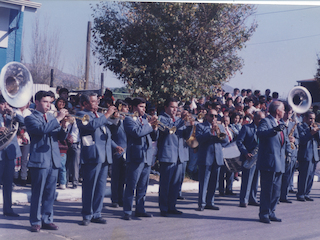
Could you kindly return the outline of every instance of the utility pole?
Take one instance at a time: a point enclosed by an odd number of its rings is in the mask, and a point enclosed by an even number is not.
[[[103,94],[104,86],[104,73],[101,73],[101,88],[100,86],[101,96]]]
[[[86,51],[86,55],[85,72],[85,88],[87,91],[89,83],[89,78],[90,62],[90,51],[91,35],[91,23],[90,21],[88,22],[87,37]]]
[[[51,69],[51,74],[50,83],[50,87],[53,87],[54,77],[54,69]]]

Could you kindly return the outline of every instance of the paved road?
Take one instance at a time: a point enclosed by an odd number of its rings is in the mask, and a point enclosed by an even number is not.
[[[313,202],[297,202],[292,194],[288,197],[293,200],[293,204],[282,203],[277,206],[277,216],[282,218],[283,222],[279,223],[263,224],[258,221],[258,207],[250,206],[246,208],[238,208],[238,197],[216,197],[216,204],[220,207],[220,211],[206,210],[202,212],[195,211],[197,204],[197,191],[183,193],[187,200],[182,201],[178,201],[177,208],[185,213],[180,216],[172,216],[165,218],[160,216],[157,202],[158,200],[157,194],[148,194],[146,201],[146,210],[155,216],[150,219],[142,219],[134,218],[130,221],[121,220],[122,213],[121,208],[113,209],[109,207],[110,203],[110,199],[106,198],[103,215],[108,221],[107,225],[94,224],[92,223],[88,226],[79,226],[80,221],[81,201],[77,200],[56,202],[54,207],[55,213],[54,219],[56,224],[61,228],[57,231],[53,231],[43,230],[39,233],[31,233],[28,220],[29,214],[29,204],[24,204],[16,205],[15,210],[22,216],[19,218],[6,218],[0,215],[0,239],[30,239],[34,240],[41,239],[93,239],[141,239],[145,240],[168,239],[181,239],[185,240],[192,239],[230,239],[234,240],[251,239],[320,239],[320,182],[315,182],[311,196],[316,200]],[[234,191],[239,194],[239,187]],[[2,214],[2,206],[0,210]]]

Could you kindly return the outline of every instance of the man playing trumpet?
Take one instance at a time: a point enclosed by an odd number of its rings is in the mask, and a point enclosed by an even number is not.
[[[135,217],[152,217],[152,215],[146,212],[144,206],[145,198],[148,184],[152,161],[153,152],[152,145],[152,140],[154,141],[158,138],[157,125],[157,115],[147,119],[143,118],[145,114],[146,102],[144,98],[136,98],[132,100],[133,112],[137,112],[140,116],[136,117],[127,116],[124,121],[124,128],[127,135],[127,153],[126,161],[127,165],[126,176],[126,185],[124,195],[124,201],[123,205],[124,215],[123,220],[131,220],[134,192],[136,192],[136,204]]]
[[[224,165],[222,147],[229,143],[229,140],[223,126],[217,123],[217,118],[218,114],[216,110],[212,109],[207,113],[205,122],[197,125],[196,132],[196,137],[199,143],[198,156],[199,176],[199,180],[198,211],[202,211],[205,209],[219,210],[219,207],[214,205],[214,195],[217,184],[219,178],[219,174],[221,166]]]
[[[30,156],[28,166],[31,176],[31,199],[30,214],[31,232],[39,232],[41,223],[43,229],[52,230],[58,230],[58,226],[53,223],[53,206],[55,198],[55,193],[58,175],[58,171],[61,165],[61,158],[58,144],[58,140],[64,140],[67,136],[66,122],[63,120],[68,112],[66,109],[61,109],[56,118],[49,112],[51,104],[50,92],[42,91],[38,91],[35,96],[35,103],[36,107],[32,114],[25,118],[25,124],[30,137]],[[59,126],[62,121],[63,127]]]
[[[314,174],[316,166],[316,164],[319,160],[318,150],[317,150],[320,139],[319,138],[319,126],[315,122],[315,113],[311,112],[304,113],[303,123],[298,125],[299,137],[300,138],[298,154],[299,170],[298,184],[297,201],[313,201],[313,199],[309,196],[313,183]]]
[[[116,111],[116,106],[110,106],[104,114],[97,112],[99,101],[96,93],[88,93],[80,95],[80,103],[84,108],[84,110],[77,113],[77,116],[82,117],[88,114],[89,118],[89,122],[84,124],[81,120],[77,119],[77,125],[80,131],[81,145],[81,158],[83,179],[82,186],[82,216],[83,218],[82,225],[87,226],[90,222],[102,224],[106,224],[108,222],[100,216],[103,205],[103,199],[104,199],[109,165],[112,164],[112,148],[116,150],[119,153],[123,152],[123,148],[117,146],[111,138],[111,133],[109,129],[106,125],[109,124],[108,118]]]
[[[184,174],[183,175],[184,163],[189,160],[189,149],[186,141],[190,136],[192,128],[190,124],[189,128],[185,126],[185,121],[180,118],[176,117],[178,106],[178,101],[174,98],[168,98],[165,102],[164,107],[165,111],[159,118],[162,123],[170,128],[174,126],[176,127],[175,133],[171,134],[169,129],[167,128],[159,133],[158,148],[159,148],[158,157],[160,164],[160,175],[159,198],[159,204],[161,215],[165,217],[169,214],[182,214],[182,212],[176,209],[176,203],[179,192],[180,186],[183,180]]]

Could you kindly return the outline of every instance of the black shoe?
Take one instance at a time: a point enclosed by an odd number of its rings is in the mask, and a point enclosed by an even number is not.
[[[297,197],[297,200],[303,202],[307,201],[306,200],[305,197]]]
[[[200,207],[199,207],[195,210],[198,211],[204,211],[204,207],[202,206]]]
[[[169,215],[170,214],[174,214],[179,215],[183,214],[183,212],[176,209],[174,210],[168,210]]]
[[[270,221],[278,222],[282,222],[283,221],[279,218],[275,217],[269,217]]]
[[[182,196],[178,196],[177,199],[181,200],[185,200],[186,199]]]
[[[313,201],[315,200],[309,197],[310,196],[305,196],[305,200],[308,201]]]
[[[27,180],[21,180],[20,185],[22,186],[26,186],[27,182]]]
[[[112,202],[111,207],[115,208],[119,208],[119,204],[117,203],[113,203]]]
[[[219,210],[220,208],[216,206],[211,205],[207,205],[203,208],[206,209],[215,210]]]
[[[294,190],[289,190],[289,193],[294,194],[296,194],[298,192]]]
[[[86,226],[87,226],[91,223],[90,222],[88,219],[84,219],[83,221],[82,219],[81,225]]]
[[[234,179],[235,181],[239,181],[239,177],[235,177]]]
[[[162,217],[168,217],[167,212],[165,211],[161,211],[160,214]]]
[[[73,189],[77,189],[77,185],[74,185],[70,188]]]
[[[226,192],[225,195],[234,196],[238,194],[232,192],[232,191],[230,192]]]
[[[293,202],[287,199],[282,199],[284,200],[280,199],[280,202],[285,203],[291,203]]]
[[[259,220],[260,222],[270,224],[270,219],[268,218],[260,218]]]
[[[31,228],[31,232],[40,232],[40,227],[41,229],[40,225],[32,225]]]
[[[239,206],[240,207],[246,208],[247,206],[247,204],[245,203],[240,203]]]
[[[255,206],[259,206],[261,205],[257,202],[249,202],[248,205]]]
[[[42,225],[42,229],[51,230],[57,230],[60,228],[57,226],[53,223],[45,224],[44,222]]]
[[[93,223],[107,224],[107,220],[103,219],[105,218],[99,217],[97,218],[92,218],[91,221]]]
[[[129,214],[125,214],[123,217],[124,220],[131,220],[131,215]]]
[[[153,217],[153,215],[145,212],[141,213],[137,212],[135,212],[135,217]]]
[[[13,217],[19,217],[20,215],[14,212],[10,212],[12,213],[4,213],[4,216]]]

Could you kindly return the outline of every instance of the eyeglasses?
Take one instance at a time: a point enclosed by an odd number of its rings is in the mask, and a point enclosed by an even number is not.
[[[208,114],[209,117],[213,118],[217,118],[218,115],[212,114]]]

